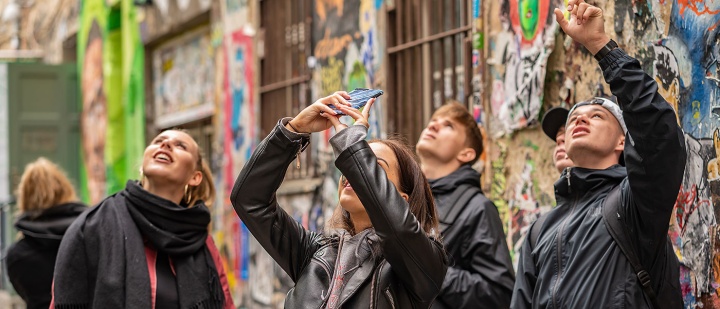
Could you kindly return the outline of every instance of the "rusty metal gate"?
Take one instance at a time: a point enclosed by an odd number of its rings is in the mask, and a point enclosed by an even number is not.
[[[310,30],[312,19],[311,0],[261,0],[260,5],[261,22],[260,27],[260,69],[260,138],[266,136],[281,117],[293,116],[310,103],[310,87],[311,71],[307,65],[307,57],[311,55],[311,47]],[[305,151],[301,156],[301,169],[296,169],[294,164],[288,171],[287,178],[292,179],[305,178],[314,176],[311,151]]]
[[[388,2],[387,11],[388,81],[387,85],[388,103],[388,133],[400,133],[408,138],[409,142],[415,143],[433,111],[449,99],[454,99],[466,104],[469,96],[472,76],[471,55],[471,23],[470,0],[395,0],[392,4]]]

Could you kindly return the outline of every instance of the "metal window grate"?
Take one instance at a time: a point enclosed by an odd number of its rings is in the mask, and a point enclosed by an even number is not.
[[[388,50],[388,102],[394,102],[388,105],[388,133],[401,133],[414,145],[432,112],[449,99],[455,99],[466,104],[470,94],[467,89],[470,84],[471,58],[471,47],[470,0],[396,0],[394,5],[387,7],[388,26],[387,30]]]
[[[262,52],[260,54],[260,137],[262,138],[270,132],[280,118],[297,114],[300,110],[311,103],[309,83],[311,78],[311,72],[307,65],[307,59],[311,51],[310,28],[312,19],[311,0],[264,0],[260,2]],[[312,155],[312,151],[307,150],[301,156],[301,169],[296,169],[294,163],[288,171],[286,178],[293,179],[313,177],[315,172]]]

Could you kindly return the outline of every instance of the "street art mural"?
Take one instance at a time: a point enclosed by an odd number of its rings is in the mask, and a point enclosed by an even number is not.
[[[253,37],[248,35],[241,30],[237,30],[225,37],[223,52],[223,95],[222,102],[223,118],[222,126],[223,162],[222,171],[223,179],[221,180],[223,196],[222,208],[230,211],[223,211],[218,219],[222,221],[223,228],[232,232],[223,236],[223,240],[219,246],[228,265],[228,277],[231,277],[230,284],[235,291],[236,305],[243,304],[244,297],[237,292],[243,288],[250,277],[251,257],[251,238],[248,230],[233,211],[230,201],[230,196],[235,179],[250,156],[257,142],[255,134],[256,122],[256,108],[254,90],[254,79],[255,71],[254,60]]]
[[[686,308],[720,308],[719,288],[720,276],[720,242],[717,219],[720,212],[720,178],[718,160],[720,153],[720,75],[719,67],[720,55],[720,1],[675,0],[671,1],[653,1],[646,3],[624,3],[617,15],[648,15],[633,22],[651,25],[653,20],[656,26],[645,29],[636,25],[630,35],[643,39],[644,45],[626,47],[631,50],[635,49],[646,70],[656,81],[660,92],[677,112],[678,122],[685,132],[686,146],[688,155],[684,178],[679,192],[670,225],[669,235],[681,264],[681,284]]]
[[[379,83],[379,75],[382,53],[381,39],[377,27],[377,2],[372,0],[315,0],[315,5],[313,29],[313,56],[315,67],[313,75],[313,97],[317,98],[329,95],[338,90],[344,90],[349,91],[356,88],[371,88]],[[381,103],[383,99],[379,99],[373,107],[369,134],[371,138],[381,137],[383,118]],[[326,143],[330,135],[329,130],[324,136],[324,144],[319,148],[323,151],[331,151]]]
[[[209,116],[214,110],[214,82],[215,62],[213,58],[214,51],[211,42],[209,29],[205,28],[188,33],[169,42],[160,47],[153,52],[153,78],[155,119],[156,127],[165,128],[203,118]]]
[[[82,144],[80,154],[81,165],[80,192],[83,199],[90,204],[95,204],[107,195],[114,193],[124,188],[126,180],[138,178],[138,169],[144,146],[145,125],[143,67],[144,50],[140,38],[134,4],[129,0],[122,0],[119,6],[107,7],[104,0],[91,0],[82,2],[77,42],[78,50],[79,93],[80,95]]]
[[[550,10],[558,6],[557,1],[543,0],[504,0],[501,9],[503,31],[497,35],[494,41],[493,61],[496,65],[491,68],[491,81],[493,89],[500,93],[493,93],[493,98],[491,104],[492,116],[497,120],[491,129],[493,136],[501,136],[536,123],[542,103],[543,89],[547,61],[553,46],[557,25]]]

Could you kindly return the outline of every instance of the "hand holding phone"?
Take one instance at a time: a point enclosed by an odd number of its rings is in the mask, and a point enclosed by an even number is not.
[[[350,98],[349,103],[351,103],[353,108],[358,109],[364,107],[371,98],[377,98],[383,94],[383,90],[361,88],[357,88],[347,94],[351,97]],[[331,104],[327,106],[331,108],[339,115],[346,115],[332,104]]]

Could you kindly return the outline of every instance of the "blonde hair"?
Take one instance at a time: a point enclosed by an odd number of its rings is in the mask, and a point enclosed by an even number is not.
[[[17,190],[18,202],[18,206],[20,214],[31,212],[40,212],[54,206],[78,200],[75,190],[71,182],[60,167],[43,157],[37,158],[37,160],[26,165]]]
[[[191,206],[200,200],[204,201],[206,205],[211,206],[215,197],[215,190],[214,181],[212,177],[212,173],[208,165],[203,158],[201,151],[198,147],[198,160],[196,164],[202,175],[202,180],[200,184],[196,186],[188,186],[187,190],[182,199],[187,202],[188,206]]]

